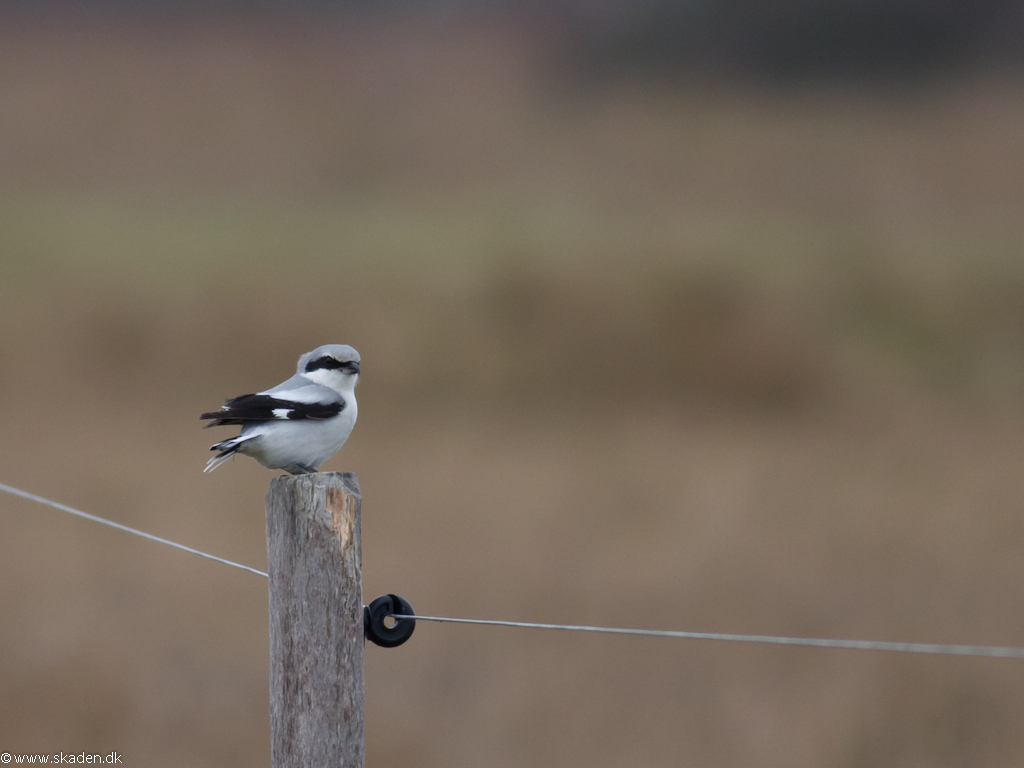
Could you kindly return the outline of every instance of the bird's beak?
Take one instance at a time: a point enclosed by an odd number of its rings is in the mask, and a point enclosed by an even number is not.
[[[343,369],[346,373],[353,374],[360,374],[360,367],[359,362],[351,361],[344,364]]]

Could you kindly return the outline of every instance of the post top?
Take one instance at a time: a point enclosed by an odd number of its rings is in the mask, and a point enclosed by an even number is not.
[[[276,477],[271,481],[270,490],[272,491],[279,486],[289,487],[294,489],[305,488],[310,489],[331,487],[344,489],[348,493],[361,497],[360,489],[357,474],[348,472],[317,472],[303,475],[283,475]]]

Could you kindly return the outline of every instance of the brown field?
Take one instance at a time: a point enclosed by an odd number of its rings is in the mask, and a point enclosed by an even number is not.
[[[397,591],[425,614],[733,632],[1024,646],[1024,407],[1024,97],[1018,81],[1000,75],[881,91],[821,86],[802,90],[627,76],[603,83],[576,83],[558,66],[558,41],[527,28],[370,21],[275,33],[258,24],[171,28],[49,25],[18,21],[0,31],[0,424],[1,481],[256,567],[265,563],[262,497],[272,474],[244,459],[202,476],[210,438],[196,417],[226,397],[281,381],[299,353],[322,342],[352,342],[364,355],[359,426],[328,469],[356,471],[362,482],[365,596]],[[1024,765],[1024,667],[1021,662],[784,648],[422,624],[402,649],[366,649],[368,765],[974,767]],[[0,513],[0,752],[122,752],[125,766],[256,766],[269,764],[266,591],[262,579],[4,496]]]

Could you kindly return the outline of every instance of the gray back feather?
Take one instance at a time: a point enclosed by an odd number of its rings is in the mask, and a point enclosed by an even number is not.
[[[314,383],[304,376],[298,373],[272,388],[259,393],[274,396],[282,396],[293,401],[310,403],[315,402],[330,404],[339,402],[343,399],[340,393],[331,388]]]

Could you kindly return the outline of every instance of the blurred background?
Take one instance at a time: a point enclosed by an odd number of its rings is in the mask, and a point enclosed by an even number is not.
[[[1011,1],[692,0],[416,1],[376,3],[23,2],[0,4],[0,481],[262,569],[265,562],[263,497],[272,473],[245,459],[203,476],[209,445],[229,430],[201,431],[198,413],[289,376],[299,354],[324,342],[352,343],[363,354],[359,423],[348,444],[325,468],[358,472],[362,487],[365,597],[398,591],[422,614],[711,631],[1003,645],[1024,645],[1024,407],[1024,13]],[[403,648],[366,648],[368,766],[1006,766],[1024,764],[1024,667],[1020,662],[767,647],[422,624]],[[256,766],[269,764],[266,583],[261,579],[11,498],[0,499],[0,751],[122,753],[125,766]]]

